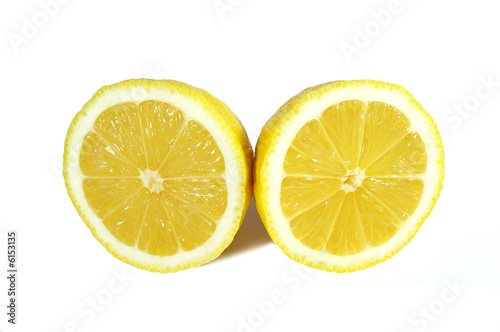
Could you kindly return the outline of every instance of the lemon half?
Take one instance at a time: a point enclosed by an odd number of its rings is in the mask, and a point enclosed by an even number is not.
[[[64,157],[64,177],[69,195],[80,215],[100,243],[115,257],[134,266],[151,271],[171,272],[200,265],[217,257],[231,242],[242,221],[251,197],[251,167],[253,152],[242,124],[226,105],[203,90],[176,81],[130,80],[101,88],[74,118],[66,137]]]
[[[308,266],[328,271],[349,272],[367,268],[390,258],[413,238],[435,205],[442,187],[444,175],[444,150],[438,130],[433,120],[417,101],[404,88],[392,84],[368,80],[331,82],[306,89],[285,103],[263,128],[256,147],[254,195],[259,213],[271,237],[287,256]]]

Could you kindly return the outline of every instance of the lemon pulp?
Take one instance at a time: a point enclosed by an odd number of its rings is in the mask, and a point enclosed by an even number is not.
[[[395,107],[382,102],[368,102],[356,100],[347,100],[328,107],[317,117],[306,123],[298,132],[288,150],[284,160],[280,196],[281,209],[293,234],[301,243],[314,250],[323,250],[333,255],[344,256],[356,254],[370,247],[375,247],[385,243],[397,233],[403,223],[417,208],[423,192],[423,176],[427,168],[427,158],[424,141],[411,127],[409,119]]]
[[[181,251],[190,251],[200,246],[210,238],[217,226],[217,222],[225,212],[227,200],[224,159],[213,137],[203,125],[189,118],[179,109],[165,102],[147,100],[139,103],[126,102],[115,105],[102,112],[96,120],[92,130],[86,134],[81,146],[79,164],[83,177],[83,190],[90,207],[117,240],[152,255],[169,256]]]

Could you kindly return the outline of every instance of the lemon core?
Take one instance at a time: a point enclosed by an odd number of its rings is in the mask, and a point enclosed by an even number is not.
[[[342,188],[346,193],[353,192],[360,186],[361,186],[363,181],[365,177],[364,170],[357,169],[351,170],[349,170],[344,178],[342,178],[343,183]]]
[[[141,171],[140,179],[143,181],[144,187],[148,188],[149,189],[151,193],[159,193],[163,191],[163,187],[162,182],[163,180],[159,175],[157,171],[153,171],[149,169],[144,170],[146,171]]]

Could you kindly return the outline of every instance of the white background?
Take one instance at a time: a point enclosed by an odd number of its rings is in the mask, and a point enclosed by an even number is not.
[[[218,0],[180,1],[71,0],[47,7],[48,0],[0,1],[1,181],[0,219],[2,231],[0,257],[2,272],[6,269],[5,230],[18,230],[18,325],[6,324],[7,278],[0,278],[0,330],[9,331],[140,331],[500,331],[500,240],[498,154],[500,111],[500,60],[498,8],[492,0],[459,1],[403,0],[393,6],[389,0],[363,1]],[[74,115],[99,87],[128,78],[172,78],[203,88],[225,102],[244,123],[254,146],[263,123],[287,100],[306,87],[333,80],[369,78],[399,84],[408,89],[436,121],[445,139],[446,183],[436,207],[413,241],[392,259],[367,270],[343,275],[306,268],[290,260],[270,241],[252,204],[245,220],[233,243],[219,259],[200,267],[172,274],[158,274],[136,269],[115,259],[94,239],[73,208],[62,181],[61,166],[65,133]],[[98,299],[94,310],[89,304],[93,297]],[[341,51],[350,47],[351,55]]]

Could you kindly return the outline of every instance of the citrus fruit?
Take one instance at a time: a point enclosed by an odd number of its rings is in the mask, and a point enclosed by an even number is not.
[[[65,144],[63,172],[68,193],[76,209],[95,237],[111,254],[123,261],[139,268],[160,272],[171,272],[200,265],[217,257],[231,242],[242,221],[251,197],[251,167],[253,152],[242,124],[226,105],[205,91],[176,81],[166,80],[129,80],[101,88],[75,117],[68,131]]]
[[[444,175],[444,152],[438,129],[430,116],[405,88],[391,84],[368,80],[331,82],[306,89],[285,103],[263,128],[256,147],[254,194],[258,211],[271,237],[287,256],[308,266],[328,271],[349,272],[364,269],[386,260],[403,248],[415,235],[433,208],[441,191]]]

